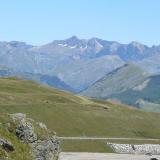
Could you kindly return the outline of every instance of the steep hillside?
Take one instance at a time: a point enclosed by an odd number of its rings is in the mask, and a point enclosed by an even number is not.
[[[75,90],[71,87],[58,78],[59,77],[54,76],[39,74],[26,73],[18,72],[19,73],[15,73],[14,76],[17,77],[22,78],[20,79],[33,80],[36,82],[39,82],[40,84],[44,84],[49,86],[52,87],[62,90],[70,91],[71,92],[75,92]]]
[[[107,55],[109,56],[106,56],[95,58],[88,60],[78,60],[71,63],[67,63],[64,65],[58,66],[56,70],[55,71],[57,76],[67,84],[73,88],[75,89],[75,91],[79,92],[94,83],[106,74],[123,65],[124,65],[124,62],[117,56],[113,56]],[[66,69],[67,68],[69,69]]]
[[[3,160],[32,160],[47,159],[58,160],[58,157],[60,149],[59,145],[59,141],[56,136],[47,129],[46,125],[41,122],[37,122],[30,118],[26,117],[26,115],[21,113],[9,114],[2,114],[1,112],[0,117],[0,159]]]
[[[160,62],[159,64],[160,60],[160,56],[159,52],[156,54],[155,54],[150,57],[146,58],[139,62],[138,61],[138,65],[139,65],[147,71],[153,74],[160,74]]]
[[[111,96],[112,95],[120,93],[132,88],[138,84],[144,81],[144,80],[148,75],[148,73],[141,69],[141,68],[134,64],[127,64],[111,72],[95,83],[91,86],[89,87],[80,94],[84,95],[89,96],[89,97],[105,99]]]
[[[74,89],[68,85],[66,84],[57,77],[55,76],[51,76],[47,75],[37,74],[22,72],[17,72],[9,68],[2,66],[0,66],[0,77],[17,77],[23,79],[29,80],[33,80],[40,83],[48,85],[52,87],[57,88],[62,90],[66,90],[69,91],[74,92]]]
[[[151,111],[160,111],[160,75],[154,75],[156,76],[151,76],[146,79],[141,83],[135,87],[131,89],[125,91],[119,94],[111,95],[114,97],[120,100],[124,103],[137,106],[137,107],[145,109]]]
[[[103,78],[98,81],[94,84],[82,92],[80,93],[83,95],[94,98],[106,99],[110,99],[118,101],[122,103],[130,105],[150,111],[159,112],[160,110],[160,91],[159,93],[160,87],[160,75],[156,75],[152,76],[145,71],[145,70],[134,64],[128,64],[119,68],[108,74]]]
[[[17,112],[26,113],[29,117],[33,118],[37,121],[40,121],[45,123],[51,131],[56,131],[58,136],[93,136],[126,137],[145,137],[160,138],[160,117],[158,113],[148,113],[134,108],[99,100],[93,100],[54,89],[53,89],[34,83],[31,81],[18,80],[14,78],[0,78],[0,113],[13,113]]]

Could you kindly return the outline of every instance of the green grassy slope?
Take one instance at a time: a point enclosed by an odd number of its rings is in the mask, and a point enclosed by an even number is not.
[[[39,85],[33,82],[29,81],[19,80],[12,78],[0,78],[0,113],[11,113],[20,112],[27,113],[31,117],[38,121],[41,121],[47,124],[48,128],[52,130],[56,131],[59,136],[98,136],[121,137],[145,137],[160,138],[160,114],[156,113],[149,113],[128,107],[103,101],[90,100],[84,97],[78,96],[65,92]]]
[[[15,150],[11,152],[6,152],[0,145],[0,160],[12,160],[10,159],[17,160],[32,160],[32,156],[30,148],[27,144],[22,143],[17,137],[13,131],[12,132],[7,129],[9,125],[7,127],[7,124],[11,124],[11,123],[8,123],[12,121],[10,121],[10,117],[8,115],[4,114],[0,114],[0,138],[4,139],[8,141],[13,145]],[[10,128],[15,127],[12,122],[13,127],[12,125],[11,127],[10,125]],[[9,158],[6,158],[7,157]]]
[[[140,67],[133,64],[127,64],[106,75],[105,77],[101,79],[91,86],[82,92],[81,94],[84,95],[95,98],[106,99],[113,99],[129,105],[131,105],[145,110],[148,111],[160,112],[160,75],[150,75],[144,71]]]
[[[84,95],[89,96],[89,97],[105,99],[112,95],[124,92],[124,91],[134,87],[138,84],[143,82],[148,75],[148,73],[147,73],[138,66],[134,64],[125,64],[125,65],[104,76],[103,78],[99,80],[91,86],[89,87],[80,94]]]
[[[125,103],[132,105],[136,105],[140,108],[141,108],[145,110],[151,111],[160,112],[160,75],[149,76],[142,84],[141,84],[136,88],[140,88],[138,89],[130,89],[123,92],[119,94],[111,95],[114,97],[121,100],[124,104]],[[144,87],[141,88],[142,85],[143,87],[144,82],[147,82]],[[143,101],[143,103],[140,102]],[[137,102],[139,103],[136,103]]]
[[[105,144],[107,144],[107,141],[101,140],[62,140],[61,143],[61,147],[64,152],[71,152],[69,151],[76,152],[99,152],[103,153],[101,152],[113,153],[113,150]]]

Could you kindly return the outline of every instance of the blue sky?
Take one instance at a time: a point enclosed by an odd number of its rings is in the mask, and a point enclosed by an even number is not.
[[[24,41],[28,43],[40,45],[41,44],[47,43],[56,39],[63,39],[76,35],[80,38],[84,38],[97,37],[102,38],[108,40],[114,40],[118,41],[122,43],[127,43],[131,41],[138,41],[150,45],[156,44],[154,45],[160,44],[160,0],[0,0],[0,41],[12,41],[10,40]]]

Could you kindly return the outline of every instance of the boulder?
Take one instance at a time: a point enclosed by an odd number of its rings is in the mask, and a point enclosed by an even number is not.
[[[13,145],[12,146],[11,142],[7,141],[8,140],[2,139],[0,137],[0,145],[2,148],[3,149],[8,152],[14,151],[15,149]]]
[[[44,141],[39,140],[35,143],[32,144],[32,148],[33,156],[35,160],[56,160],[58,159],[59,151],[60,153],[59,144],[59,140],[55,137],[52,138],[48,140],[42,140]]]
[[[37,136],[34,132],[34,129],[31,123],[29,122],[21,121],[19,125],[18,125],[16,129],[16,133],[17,137],[25,143],[32,143],[36,141],[37,141]]]
[[[24,114],[18,113],[16,114],[12,114],[11,117],[14,121],[19,122],[16,128],[16,136],[23,142],[27,144],[31,147],[31,150],[33,157],[34,160],[57,160],[60,150],[59,145],[59,141],[55,136],[51,138],[49,135],[46,135],[46,138],[42,140],[38,139],[38,137],[34,130],[34,128],[30,120],[29,122],[28,120]],[[46,126],[46,125],[41,122],[35,124],[46,132],[48,132],[49,131]]]
[[[15,129],[16,136],[24,143],[28,144],[30,146],[32,154],[34,160],[58,160],[58,156],[60,152],[60,143],[57,137],[55,136],[51,137],[51,135],[49,135],[49,131],[44,123],[40,122],[36,123],[32,119],[26,118],[26,115],[22,113],[16,113],[10,115],[12,119],[16,126]],[[36,130],[38,133],[38,131],[42,131],[43,132],[39,134],[44,134],[44,137],[46,138],[40,139],[40,138],[35,131],[34,128],[36,124],[36,128],[39,127],[39,128],[40,129]],[[32,123],[33,122],[35,123]]]
[[[22,113],[13,113],[15,114],[10,114],[10,118],[11,117],[13,121],[21,121],[25,119],[26,119],[26,115]]]
[[[47,127],[44,123],[40,122],[35,123],[42,129],[47,130]]]

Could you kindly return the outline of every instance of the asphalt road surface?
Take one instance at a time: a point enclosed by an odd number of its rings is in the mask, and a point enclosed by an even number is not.
[[[151,160],[151,158],[158,158],[156,159],[160,160],[160,155],[151,156],[145,155],[136,155],[126,154],[122,154],[106,153],[93,153],[77,152],[62,152],[60,155],[59,160]]]

